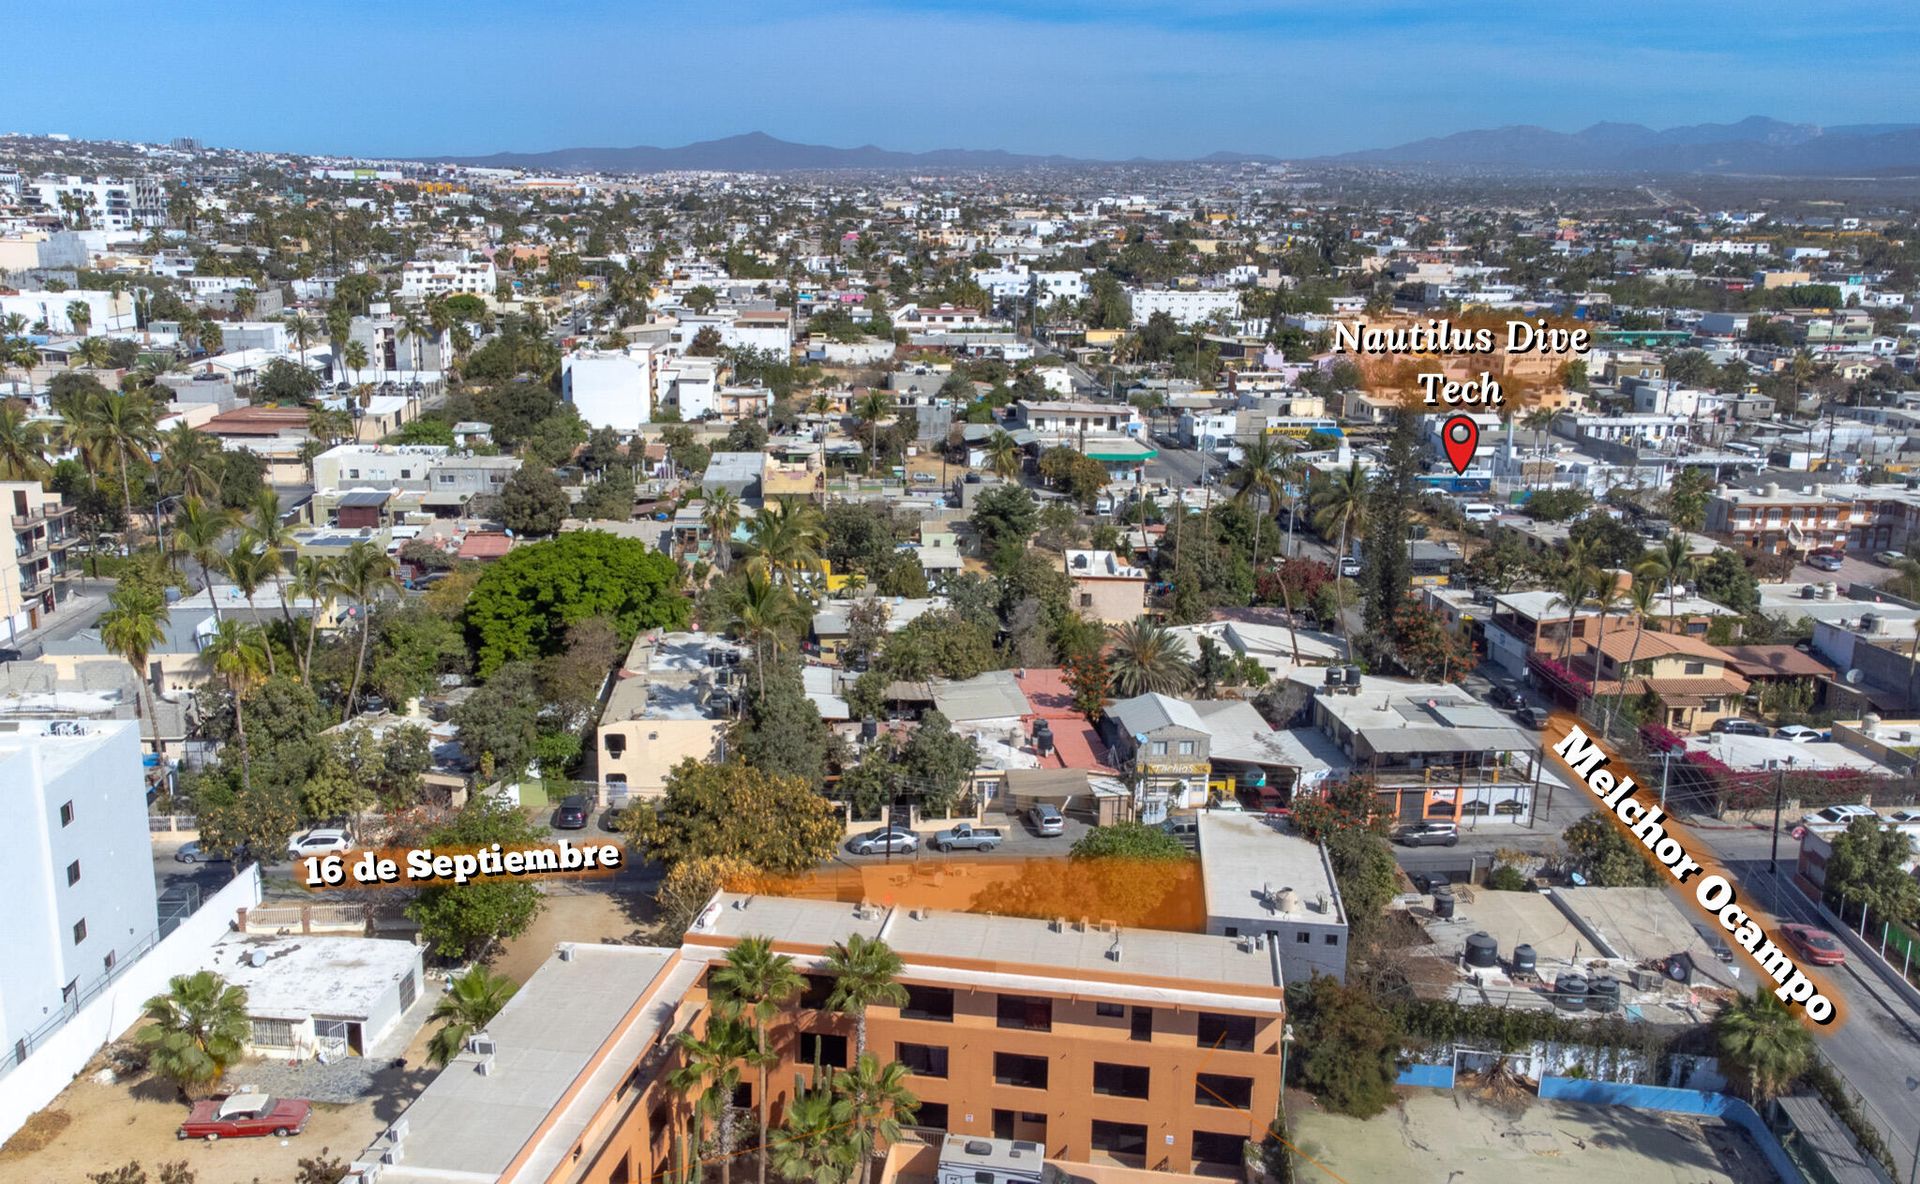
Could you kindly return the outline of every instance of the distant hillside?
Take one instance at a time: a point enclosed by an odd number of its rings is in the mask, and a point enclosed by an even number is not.
[[[1754,116],[1734,124],[1701,124],[1657,131],[1638,124],[1602,122],[1570,134],[1529,125],[1467,131],[1388,148],[1348,153],[1321,159],[1333,162],[1477,167],[1501,171],[1678,172],[1761,173],[1801,175],[1880,174],[1920,171],[1920,124],[1879,124],[1824,127]]]
[[[484,156],[442,158],[449,163],[485,167],[637,173],[687,171],[783,172],[812,170],[1002,168],[1089,163],[1062,156],[1025,155],[996,150],[942,149],[918,153],[889,150],[870,145],[846,148],[788,142],[758,131],[679,147],[573,148],[533,153],[502,152]]]

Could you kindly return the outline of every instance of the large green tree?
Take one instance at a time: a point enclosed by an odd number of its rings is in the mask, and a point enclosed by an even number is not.
[[[597,531],[579,531],[513,550],[483,573],[468,602],[466,621],[475,645],[479,672],[485,677],[506,661],[536,658],[559,651],[568,627],[587,618],[602,617],[613,623],[625,642],[643,628],[683,628],[690,617],[690,604],[678,589],[679,571],[671,559],[640,542]]]
[[[529,881],[495,877],[425,888],[406,909],[406,915],[418,925],[421,937],[443,958],[469,960],[482,956],[497,943],[517,936],[531,925],[545,904],[538,886]],[[479,794],[449,820],[419,836],[415,845],[436,848],[480,848],[498,842],[503,848],[544,843],[550,836],[521,812],[493,795]]]
[[[805,781],[795,777],[776,775],[742,761],[715,763],[687,759],[669,773],[664,795],[655,808],[630,811],[622,827],[649,858],[670,868],[686,860],[717,856],[736,857],[760,872],[788,874],[810,870],[831,856],[842,834],[838,812]]]
[[[1882,919],[1907,924],[1920,920],[1920,884],[1906,868],[1912,859],[1912,844],[1906,834],[1873,818],[1856,818],[1843,833],[1834,836],[1825,876],[1826,889],[1850,904],[1868,906]]]

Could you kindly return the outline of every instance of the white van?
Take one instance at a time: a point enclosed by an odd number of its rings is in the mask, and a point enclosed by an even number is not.
[[[1487,522],[1495,520],[1498,516],[1498,508],[1489,503],[1479,502],[1468,502],[1462,508],[1463,516],[1470,522]]]

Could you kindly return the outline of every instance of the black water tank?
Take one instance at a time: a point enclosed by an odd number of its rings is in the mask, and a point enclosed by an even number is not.
[[[1453,893],[1449,890],[1436,890],[1433,897],[1433,911],[1436,919],[1445,920],[1453,918],[1455,913],[1456,901]]]
[[[1034,723],[1032,737],[1035,750],[1038,755],[1045,756],[1051,752],[1053,747],[1053,739],[1050,725],[1046,719],[1039,719]]]
[[[1481,969],[1498,967],[1497,942],[1487,933],[1475,933],[1467,937],[1464,958],[1467,966]]]
[[[1530,944],[1522,944],[1515,947],[1512,957],[1512,969],[1515,974],[1534,974],[1537,969],[1536,952]]]
[[[1694,966],[1691,956],[1683,951],[1669,956],[1665,961],[1663,968],[1666,977],[1677,983],[1686,984],[1691,982]]]
[[[1555,986],[1554,1004],[1564,1010],[1577,1011],[1586,1010],[1589,988],[1587,979],[1582,975],[1571,973],[1558,975]]]
[[[1620,1007],[1619,984],[1617,980],[1607,975],[1598,975],[1590,981],[1588,989],[1588,1006],[1590,1010],[1602,1013],[1611,1013]]]

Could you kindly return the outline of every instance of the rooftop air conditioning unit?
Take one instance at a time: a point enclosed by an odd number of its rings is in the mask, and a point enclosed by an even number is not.
[[[487,1033],[481,1032],[469,1036],[467,1043],[468,1051],[479,1056],[490,1058],[494,1055],[497,1049],[496,1041]]]

